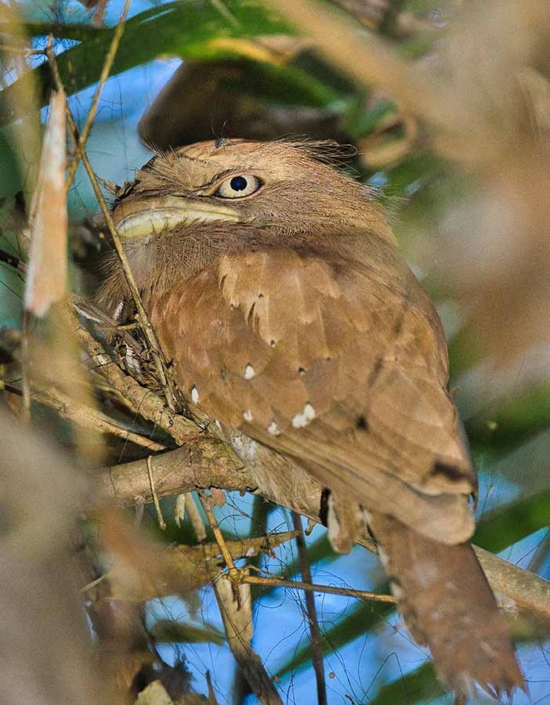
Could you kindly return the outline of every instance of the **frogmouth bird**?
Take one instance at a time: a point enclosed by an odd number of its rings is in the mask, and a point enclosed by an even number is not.
[[[374,536],[406,624],[418,642],[430,646],[438,675],[448,688],[467,694],[473,681],[492,694],[510,692],[523,683],[504,620],[468,539],[474,530],[470,498],[476,491],[476,475],[448,386],[448,359],[443,329],[434,307],[399,252],[392,232],[373,196],[330,162],[331,145],[291,141],[266,143],[228,140],[196,144],[151,159],[117,201],[112,214],[146,309],[183,394],[207,416],[292,459],[330,491],[328,527],[334,546],[348,551],[364,521]],[[98,297],[109,314],[131,310],[131,299],[123,277],[114,262]]]

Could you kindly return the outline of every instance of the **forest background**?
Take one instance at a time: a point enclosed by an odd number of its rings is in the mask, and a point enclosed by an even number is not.
[[[360,545],[348,557],[335,555],[318,523],[306,535],[292,510],[242,492],[196,496],[183,481],[171,483],[145,459],[177,448],[197,448],[206,479],[227,469],[218,455],[204,462],[204,449],[158,388],[144,396],[129,388],[131,371],[103,331],[81,316],[77,325],[57,302],[45,317],[39,312],[70,290],[85,298],[94,290],[102,253],[111,247],[109,233],[96,217],[113,199],[113,184],[123,185],[158,150],[207,139],[305,137],[354,145],[343,167],[372,187],[386,208],[404,254],[437,305],[448,335],[453,387],[481,478],[475,544],[523,570],[505,574],[501,563],[488,563],[516,640],[530,692],[513,696],[514,705],[550,702],[549,626],[550,519],[550,346],[550,276],[548,133],[550,126],[550,10],[543,0],[492,2],[429,0],[336,0],[332,2],[229,0],[61,2],[7,2],[0,5],[2,76],[0,95],[0,355],[3,449],[1,504],[22,521],[0,539],[0,604],[13,622],[0,641],[10,658],[0,668],[5,690],[23,678],[39,702],[93,702],[103,687],[115,698],[159,702],[253,703],[249,680],[269,676],[280,699],[290,703],[451,703],[436,679],[427,653],[412,641],[391,604],[354,591],[388,592],[377,557]],[[240,656],[228,633],[227,612],[235,608],[222,603],[222,554],[229,545],[237,569],[251,563],[265,582],[243,587],[245,650]],[[68,109],[68,188],[55,191],[47,165],[65,164],[65,140],[43,140],[46,128],[66,112],[50,102],[52,90],[64,87]],[[81,630],[82,603],[96,650],[108,656],[100,679]],[[53,207],[68,213],[68,227],[58,218],[53,234],[34,247]],[[277,584],[282,578],[351,591],[340,595]],[[194,562],[194,568],[170,565],[180,579],[165,576],[175,553]],[[47,435],[62,449],[63,459],[49,459]],[[121,377],[114,374],[105,359],[122,362]],[[29,436],[24,421],[40,430],[38,441]],[[228,469],[223,487],[239,487]],[[315,613],[304,595],[315,595]]]

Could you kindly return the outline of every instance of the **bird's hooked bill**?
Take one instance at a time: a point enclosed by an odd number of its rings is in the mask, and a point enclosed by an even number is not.
[[[154,199],[140,200],[120,206],[117,210],[115,223],[119,236],[125,240],[133,240],[166,230],[170,230],[181,224],[204,223],[216,221],[239,222],[242,218],[234,209],[220,205],[189,200],[183,197],[169,196],[160,199]]]

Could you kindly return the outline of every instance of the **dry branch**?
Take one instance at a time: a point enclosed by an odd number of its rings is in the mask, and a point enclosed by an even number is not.
[[[41,318],[45,316],[53,303],[63,300],[66,296],[67,276],[67,247],[68,217],[66,197],[63,189],[66,164],[66,137],[65,112],[66,96],[62,91],[52,94],[49,117],[45,131],[40,166],[38,183],[31,206],[30,223],[30,247],[29,262],[25,284],[25,310]]]
[[[305,602],[311,640],[311,644],[312,662],[316,680],[318,705],[327,705],[327,701],[326,681],[321,640],[322,637],[319,625],[315,600],[315,594],[311,591],[305,591]],[[307,547],[303,530],[302,517],[293,511],[293,521],[294,527],[297,532],[296,541],[299,556],[301,577],[305,583],[312,584],[312,576],[307,551]]]
[[[320,522],[319,513],[322,503],[322,488],[299,467],[266,448],[260,447],[257,451],[254,465],[236,467],[221,451],[221,441],[206,438],[202,441],[205,455],[196,447],[186,447],[155,457],[153,465],[155,484],[159,497],[170,496],[202,488],[221,487],[229,491],[245,491],[250,489],[267,499]],[[475,546],[477,555],[494,591],[511,599],[520,609],[550,624],[550,583],[527,570],[518,567]],[[125,465],[104,469],[99,476],[99,501],[114,501],[120,506],[129,506],[152,501],[146,461],[136,461]],[[359,543],[372,551],[377,551],[374,542],[366,534]],[[292,482],[293,491],[282,496],[280,487]],[[258,582],[252,575],[250,582]]]
[[[177,445],[182,445],[187,442],[195,440],[202,434],[201,429],[192,421],[179,414],[172,412],[158,395],[142,386],[132,377],[124,373],[118,365],[113,361],[99,342],[93,338],[87,330],[79,326],[77,330],[78,339],[94,366],[94,370],[104,377],[109,384],[120,393],[123,398],[130,402],[135,410],[145,419],[150,421],[171,435]]]
[[[262,705],[282,705],[282,701],[262,661],[250,643],[253,634],[252,621],[252,607],[249,584],[241,583],[235,590],[233,584],[227,578],[221,578],[215,582],[214,586],[229,645],[234,656],[251,689]]]
[[[241,572],[234,566],[233,553],[225,541],[210,505],[210,498],[201,493],[200,499],[210,525],[215,537],[218,549],[228,570],[228,574],[220,574],[213,565],[206,550],[203,553],[204,567],[209,570],[229,647],[251,690],[255,694],[262,705],[283,705],[279,695],[261,659],[251,645],[253,632],[251,586],[239,579]]]
[[[83,428],[94,429],[102,433],[107,433],[148,449],[152,452],[165,450],[165,446],[150,439],[120,426],[115,423],[106,415],[94,408],[80,404],[58,389],[52,387],[47,390],[35,390],[31,392],[31,400],[50,407],[56,410],[60,416],[74,423]]]
[[[165,547],[153,557],[155,579],[150,579],[146,570],[129,588],[129,581],[120,578],[115,568],[106,574],[110,586],[109,599],[142,602],[151,599],[176,594],[186,595],[220,577],[224,563],[217,543],[207,543],[195,546],[180,545]],[[256,555],[262,551],[270,551],[295,537],[294,530],[260,537],[248,538],[226,542],[227,549],[234,560]],[[271,579],[272,584],[277,582]]]

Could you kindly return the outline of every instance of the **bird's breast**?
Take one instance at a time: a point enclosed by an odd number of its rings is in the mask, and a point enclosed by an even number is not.
[[[196,275],[158,295],[152,290],[150,298],[151,317],[166,352],[174,361],[178,382],[189,398],[195,397],[206,412],[230,426],[239,426],[252,418],[276,434],[289,426],[305,427],[337,405],[348,405],[350,418],[365,401],[357,401],[375,382],[381,371],[402,359],[412,372],[428,368],[444,385],[446,372],[437,341],[425,316],[368,269],[350,265],[348,269],[340,262],[283,248],[221,256]]]

